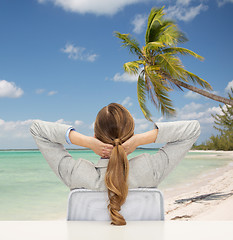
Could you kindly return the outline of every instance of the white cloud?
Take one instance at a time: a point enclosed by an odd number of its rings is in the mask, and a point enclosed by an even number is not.
[[[132,75],[127,73],[127,72],[122,73],[124,74],[116,73],[114,76],[112,80],[116,82],[137,82],[138,78],[138,75],[132,74]]]
[[[86,61],[93,62],[96,60],[97,56],[97,54],[91,54],[86,51],[86,48],[81,47],[77,46],[72,45],[74,44],[67,43],[65,46],[65,48],[62,48],[61,51],[67,54],[68,54],[68,58],[70,58],[76,60]]]
[[[178,107],[177,112],[177,116],[174,118],[177,120],[191,120],[196,119],[203,123],[209,123],[207,124],[214,123],[214,119],[211,115],[211,114],[216,115],[214,114],[218,114],[222,115],[222,112],[220,107],[218,106],[219,107],[212,106],[214,107],[206,107],[205,105],[196,103],[194,102],[190,102],[192,103],[187,104],[183,107],[180,110]],[[226,110],[226,106],[224,105],[223,104],[223,109]]]
[[[133,105],[132,100],[129,96],[125,98],[121,103],[121,105],[125,106],[127,109],[127,107],[131,107]]]
[[[25,138],[30,137],[29,128],[32,123],[33,120],[32,119],[21,121],[20,120],[16,121],[5,121],[2,119],[0,119],[0,138],[6,138],[6,140],[10,137],[12,140],[16,138],[18,139],[21,138]]]
[[[56,6],[63,8],[65,11],[70,12],[80,13],[81,14],[90,13],[98,15],[113,15],[120,11],[121,10],[126,6],[137,3],[141,2],[145,2],[145,0],[38,0],[39,3],[42,3],[51,2]]]
[[[134,33],[138,34],[142,33],[145,26],[146,26],[147,16],[141,14],[137,14],[132,21],[133,22],[131,22],[134,27],[133,30]]]
[[[18,149],[23,148],[21,149],[32,148],[37,148],[37,147],[30,133],[30,128],[32,123],[34,119],[21,120],[11,121],[6,121],[2,119],[0,119],[0,149]],[[83,122],[76,120],[75,122],[69,121],[63,119],[59,119],[59,120],[53,122],[75,126],[79,122]]]
[[[45,90],[45,89],[37,89],[36,92],[36,94],[41,94],[46,91]]]
[[[182,109],[184,111],[190,111],[191,108],[191,111],[197,110],[203,107],[203,105],[198,103],[192,102],[190,103],[185,105]]]
[[[92,62],[94,62],[96,59],[98,55],[96,54],[87,54],[85,57],[87,61]]]
[[[79,126],[83,124],[83,121],[77,120],[74,122],[75,126]]]
[[[233,89],[233,80],[228,83],[226,88],[225,89],[226,92],[230,92],[231,94],[230,88],[232,87]]]
[[[16,86],[14,82],[9,82],[5,80],[0,80],[0,98],[5,98],[3,97],[12,98],[18,98],[22,96],[24,92],[23,91],[22,89]]]
[[[166,121],[170,121],[191,120],[197,120],[200,122],[201,128],[201,134],[197,142],[199,144],[202,142],[208,140],[211,135],[215,135],[220,133],[215,129],[212,127],[215,126],[214,120],[215,120],[211,115],[211,114],[215,115],[218,114],[222,115],[223,114],[221,108],[216,106],[212,106],[210,107],[208,103],[202,105],[198,103],[192,102],[190,103],[185,105],[181,108],[176,108],[177,113],[175,117],[168,118],[168,119],[162,116],[161,118],[156,121],[156,119],[152,119],[156,122],[159,122],[159,120],[166,122]],[[223,109],[226,110],[226,105],[223,105]]]
[[[64,120],[65,119],[60,119],[55,122],[57,123],[63,124],[72,125],[72,122]]]
[[[176,3],[182,5],[188,6],[190,4],[191,0],[177,0]]]
[[[58,91],[52,90],[48,92],[47,93],[48,96],[52,96],[58,93]],[[42,94],[46,92],[46,89],[37,89],[36,92],[36,94]]]
[[[204,11],[208,9],[208,6],[203,4],[202,3],[196,6],[189,6],[189,5],[191,1],[187,0],[183,1],[179,0],[177,0],[176,5],[170,6],[166,9],[163,10],[166,12],[166,17],[174,19],[175,18],[179,20],[187,22],[193,20],[196,16],[200,14],[201,11]]]
[[[222,114],[220,106],[211,106],[211,107],[207,104],[203,104],[192,102],[185,105],[181,108],[177,108],[177,117],[168,120],[162,116],[158,118],[153,118],[154,122],[168,121],[189,120],[194,120],[196,119],[200,121],[202,133],[199,141],[207,139],[208,136],[216,131],[213,127],[214,123],[214,119],[210,114]],[[35,148],[37,147],[34,142],[30,133],[29,128],[32,123],[32,119],[25,120],[11,121],[6,121],[0,118],[0,148],[29,148],[31,147]],[[66,124],[76,127],[80,126],[80,130],[84,132],[85,135],[90,135],[89,131],[94,129],[94,120],[91,125],[80,120],[70,121],[60,119],[55,122],[59,123]],[[153,129],[153,124],[144,118],[137,118],[133,116],[135,123],[135,133],[141,133]],[[225,104],[222,109],[226,110]],[[125,100],[127,103],[127,97]]]
[[[150,129],[153,129],[153,125],[152,127],[153,124],[144,118],[141,118],[143,119],[132,117],[134,118],[135,128],[135,133],[140,133],[146,131]]]
[[[218,6],[220,7],[226,4],[227,3],[233,3],[233,0],[217,0]]]
[[[58,93],[58,91],[50,91],[49,93],[48,91],[48,96],[50,96],[54,95]]]

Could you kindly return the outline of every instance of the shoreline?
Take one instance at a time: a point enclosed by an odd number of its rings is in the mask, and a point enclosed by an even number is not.
[[[222,153],[218,156],[228,157],[232,159],[232,162],[228,163],[228,165],[212,170],[202,173],[194,182],[189,182],[185,185],[179,185],[171,189],[167,189],[163,190],[164,200],[165,216],[165,220],[184,220],[186,221],[199,220],[203,221],[208,220],[218,221],[219,220],[233,220],[233,151],[218,151],[210,150],[212,151],[200,150],[191,150],[188,152],[199,152]]]
[[[199,153],[204,152],[208,152],[221,153],[225,153],[231,155],[229,156],[233,156],[233,151],[229,151],[219,150],[189,150],[189,152],[201,152]]]

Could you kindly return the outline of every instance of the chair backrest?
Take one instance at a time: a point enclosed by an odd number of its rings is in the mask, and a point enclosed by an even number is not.
[[[75,189],[70,192],[68,199],[67,221],[111,221],[110,214],[107,208],[108,202],[109,204],[107,191],[98,191],[86,189]],[[162,192],[156,188],[136,188],[134,189],[129,189],[127,198],[125,203],[122,205],[120,213],[124,217],[126,221],[147,221],[164,220],[164,201]]]

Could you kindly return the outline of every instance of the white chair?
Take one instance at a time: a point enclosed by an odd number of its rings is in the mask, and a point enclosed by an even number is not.
[[[129,189],[127,198],[125,203],[122,205],[120,213],[124,217],[126,221],[160,221],[164,220],[164,201],[162,192],[156,188],[136,188],[134,189]],[[106,191],[98,191],[86,189],[75,189],[70,192],[68,199],[67,221],[111,221],[110,214],[107,208],[108,202],[108,195]]]

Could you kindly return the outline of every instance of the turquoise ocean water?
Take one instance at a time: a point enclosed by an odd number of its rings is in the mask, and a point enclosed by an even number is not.
[[[66,219],[67,202],[69,190],[56,176],[50,168],[45,160],[39,151],[0,151],[0,220],[45,220]],[[175,185],[183,183],[196,177],[200,174],[209,170],[218,168],[232,162],[232,159],[226,157],[221,159],[210,153],[202,153],[192,152],[187,154],[185,158],[180,163],[162,183],[158,187],[162,190],[168,188],[173,188]],[[99,156],[89,150],[69,150],[70,153],[75,159],[82,158],[89,160],[95,163],[99,160]],[[129,159],[143,153],[155,154],[159,149],[151,150],[138,149],[128,156]],[[205,155],[210,155],[210,157],[203,156]]]

